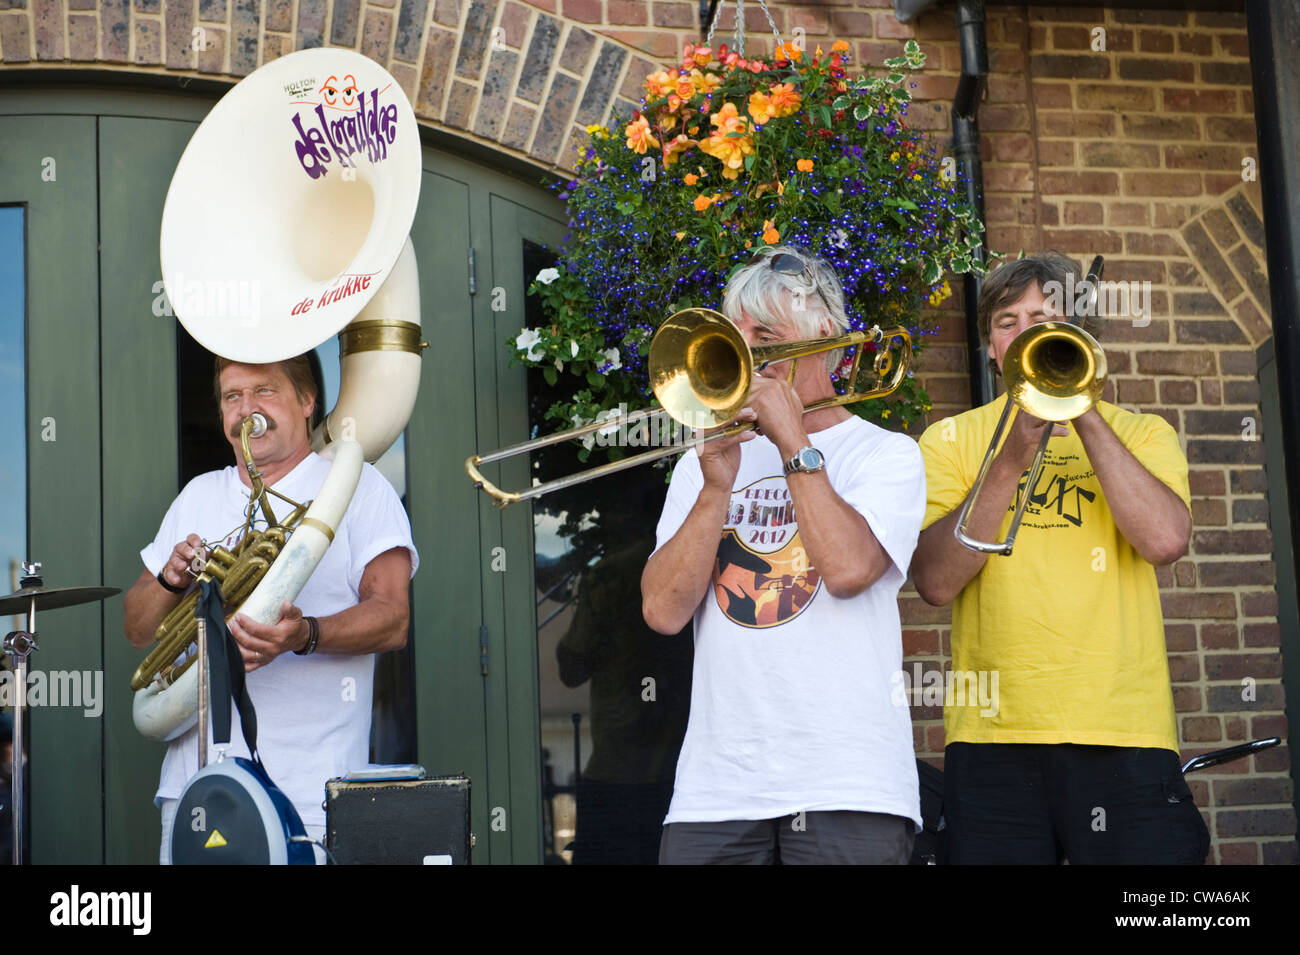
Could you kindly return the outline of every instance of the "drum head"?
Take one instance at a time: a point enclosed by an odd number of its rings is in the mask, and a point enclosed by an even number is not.
[[[288,842],[292,836],[305,836],[305,830],[297,813],[282,794],[252,762],[234,757],[209,766],[190,779],[179,801],[171,835],[172,862],[176,865],[259,865],[314,864],[314,852],[309,844]]]

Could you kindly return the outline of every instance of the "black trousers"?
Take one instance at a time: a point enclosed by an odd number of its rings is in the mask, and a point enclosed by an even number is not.
[[[1064,744],[1045,745],[952,743],[945,750],[944,781],[944,828],[940,833],[939,862],[949,864],[1057,864],[1066,859],[1072,864],[1204,864],[1209,846],[1209,833],[1181,773],[1177,753],[1165,749]]]

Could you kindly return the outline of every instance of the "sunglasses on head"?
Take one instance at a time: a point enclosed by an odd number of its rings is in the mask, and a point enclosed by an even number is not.
[[[797,256],[787,253],[779,253],[767,259],[770,266],[775,272],[788,275],[796,275],[805,277],[812,286],[825,307],[828,315],[833,314],[829,303],[806,263]],[[753,256],[750,261],[751,265],[763,257],[764,253],[760,251]]]

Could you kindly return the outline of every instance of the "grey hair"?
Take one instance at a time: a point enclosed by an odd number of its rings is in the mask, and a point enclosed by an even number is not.
[[[845,334],[849,324],[840,282],[833,268],[823,259],[791,245],[779,245],[762,248],[752,261],[734,273],[725,287],[721,311],[732,321],[739,321],[743,313],[765,328],[774,331],[786,326],[792,327],[798,340]],[[778,272],[770,266],[771,258],[781,254],[791,255],[801,261],[807,269],[807,273],[789,274]],[[841,364],[844,349],[836,349],[826,353],[824,361],[829,374]],[[829,332],[822,331],[826,320],[831,324]]]

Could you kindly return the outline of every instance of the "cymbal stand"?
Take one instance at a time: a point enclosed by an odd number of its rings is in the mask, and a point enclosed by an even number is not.
[[[14,864],[21,866],[24,837],[25,790],[23,767],[27,681],[27,660],[30,653],[38,648],[36,641],[36,598],[33,594],[28,610],[26,631],[11,631],[3,640],[3,650],[9,654],[16,687],[16,701],[14,706],[11,774],[11,800]],[[43,582],[40,576],[41,563],[24,561],[20,587],[43,587]]]

